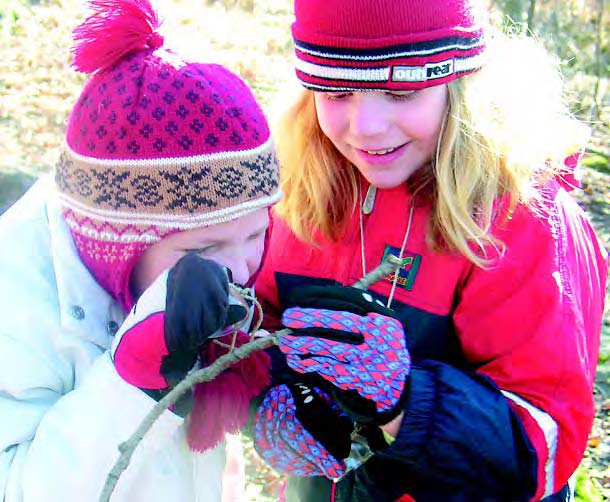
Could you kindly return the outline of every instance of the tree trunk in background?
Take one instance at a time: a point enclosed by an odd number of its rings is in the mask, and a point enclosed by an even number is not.
[[[509,17],[515,24],[519,24],[523,22],[523,0],[503,0],[498,4],[500,4],[505,15]]]
[[[597,75],[593,98],[594,102],[594,114],[592,118],[599,120],[602,119],[602,109],[600,105],[600,92],[603,75],[602,43],[603,29],[604,0],[598,0],[599,8],[596,21],[596,25],[597,31],[596,35],[595,52]]]
[[[535,22],[535,18],[536,0],[530,0],[530,2],[527,17],[527,24],[528,34],[533,34],[534,30]]]

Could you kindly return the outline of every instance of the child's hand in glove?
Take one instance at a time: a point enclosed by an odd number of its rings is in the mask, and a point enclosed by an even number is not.
[[[181,258],[173,268],[161,274],[149,288],[145,290],[117,333],[112,351],[115,367],[122,378],[134,386],[148,390],[160,390],[173,386],[193,368],[200,350],[210,336],[219,331],[226,324],[229,310],[229,291],[227,273],[217,264],[191,253]]]
[[[350,437],[354,423],[334,406],[326,395],[318,389],[301,384],[282,385],[270,389],[256,412],[254,423],[254,446],[260,456],[279,472],[299,476],[324,476],[331,479],[341,476],[345,471],[344,458],[349,456],[351,445]]]
[[[411,364],[402,323],[393,317],[394,313],[374,300],[369,293],[354,288],[338,286],[308,286],[295,291],[289,300],[290,304],[299,305],[286,309],[281,320],[284,325],[294,331],[294,335],[283,336],[280,341],[280,349],[286,356],[288,365],[297,372],[322,377],[311,381],[328,392],[348,415],[359,423],[380,425],[388,422],[401,413],[400,405]]]

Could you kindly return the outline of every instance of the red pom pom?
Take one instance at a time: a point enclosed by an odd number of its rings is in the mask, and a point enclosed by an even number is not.
[[[76,43],[72,50],[74,57],[72,65],[79,71],[86,73],[91,73],[111,67],[117,63],[121,58],[132,52],[158,48],[162,45],[163,39],[156,31],[160,24],[157,14],[148,0],[90,0],[90,7],[95,12],[73,31],[73,37]]]
[[[194,390],[194,404],[189,418],[187,440],[192,451],[204,451],[214,447],[223,439],[226,433],[236,433],[247,424],[250,401],[270,384],[270,357],[264,352],[258,351],[230,367],[211,381],[197,384]],[[209,365],[219,357],[227,353],[228,349],[211,342],[202,355],[203,364]],[[240,346],[249,341],[248,335],[239,331],[235,346]],[[232,336],[228,335],[219,339],[230,345]]]

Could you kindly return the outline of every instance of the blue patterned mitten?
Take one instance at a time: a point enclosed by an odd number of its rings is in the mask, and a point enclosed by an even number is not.
[[[270,388],[256,412],[254,420],[254,446],[259,455],[279,472],[297,476],[324,476],[331,479],[339,478],[345,471],[345,464],[342,459],[346,458],[350,453],[353,424],[351,420],[341,413],[326,394],[318,389],[303,384],[283,385]]]

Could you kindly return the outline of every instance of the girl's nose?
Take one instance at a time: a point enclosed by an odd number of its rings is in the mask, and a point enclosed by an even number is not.
[[[382,135],[388,132],[390,124],[390,120],[386,104],[377,92],[361,92],[356,93],[350,103],[349,115],[350,125],[350,129],[353,134],[360,137],[366,137]]]
[[[245,258],[243,259],[231,259],[226,265],[231,271],[232,277],[232,281],[237,284],[244,285],[246,284],[251,274],[250,273],[248,265]]]

